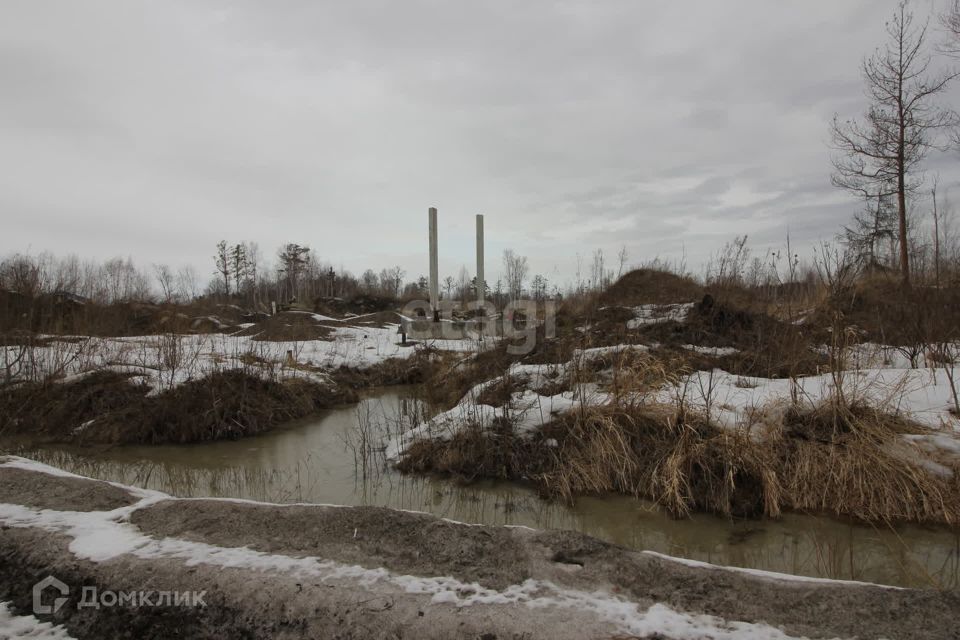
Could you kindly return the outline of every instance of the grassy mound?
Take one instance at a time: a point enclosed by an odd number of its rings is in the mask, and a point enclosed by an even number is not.
[[[0,434],[23,436],[39,441],[126,444],[183,443],[236,438],[261,432],[287,421],[308,415],[322,409],[356,399],[354,393],[302,380],[271,381],[236,369],[185,383],[155,396],[147,395],[148,388],[132,383],[127,376],[112,372],[98,372],[69,383],[39,385],[20,385],[0,390]]]
[[[785,510],[832,514],[869,522],[960,523],[960,468],[950,477],[929,472],[899,436],[926,430],[897,417],[859,406],[841,410],[829,404],[808,412],[788,411],[780,427],[763,434],[717,428],[699,415],[663,405],[615,404],[576,410],[543,427],[532,437],[521,437],[503,420],[488,430],[470,426],[448,440],[427,440],[413,443],[398,466],[405,471],[448,473],[467,480],[479,477],[531,480],[546,494],[569,500],[578,495],[614,492],[650,498],[678,517],[700,510],[730,516],[777,516]]]
[[[666,271],[651,269],[639,269],[628,272],[601,294],[600,303],[606,306],[634,306],[644,304],[664,304],[693,301],[701,298],[704,293],[703,288],[690,278]]]
[[[252,340],[281,342],[290,341],[328,340],[334,330],[332,327],[325,325],[308,313],[287,311],[266,318],[252,326],[246,328],[236,334],[240,336],[252,336]]]

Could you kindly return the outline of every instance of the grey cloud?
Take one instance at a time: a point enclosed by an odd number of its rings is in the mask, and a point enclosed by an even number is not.
[[[509,246],[530,256],[534,270],[571,277],[577,255],[627,245],[633,257],[687,253],[692,267],[735,233],[751,233],[757,242],[778,243],[788,229],[805,243],[832,236],[858,205],[830,188],[826,130],[834,111],[853,116],[863,108],[858,62],[883,40],[883,24],[896,0],[788,4],[753,1],[656,4],[616,1],[440,3],[423,1],[354,3],[291,1],[280,8],[257,1],[127,0],[53,1],[9,0],[0,27],[0,80],[6,91],[0,107],[0,203],[3,219],[0,252],[31,248],[100,256],[132,254],[143,261],[191,262],[207,273],[211,248],[219,238],[257,240],[269,256],[282,241],[304,241],[331,261],[356,271],[399,263],[411,274],[424,272],[425,209],[437,205],[441,212],[442,271],[449,273],[470,262],[469,237],[473,213],[486,213],[489,257]],[[959,182],[954,163],[932,158],[946,186]]]

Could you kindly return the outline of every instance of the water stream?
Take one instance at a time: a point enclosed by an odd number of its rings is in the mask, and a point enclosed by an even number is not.
[[[514,483],[486,481],[464,486],[443,478],[406,476],[374,464],[365,473],[357,463],[358,427],[392,424],[404,414],[415,414],[423,409],[410,390],[394,388],[368,397],[354,407],[343,408],[247,439],[190,445],[126,446],[95,450],[61,446],[23,451],[23,455],[84,475],[150,488],[185,497],[211,496],[238,497],[279,503],[300,502],[382,506],[427,512],[466,523],[505,524],[577,530],[620,545],[714,563],[819,577],[860,580],[902,586],[960,588],[960,533],[933,527],[903,526],[893,530],[845,523],[830,518],[788,514],[778,520],[734,521],[702,514],[683,520],[674,520],[648,502],[621,496],[582,497],[572,505],[541,500],[531,488]]]

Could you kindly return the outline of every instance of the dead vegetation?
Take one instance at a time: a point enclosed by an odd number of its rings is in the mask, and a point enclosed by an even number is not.
[[[960,465],[931,463],[905,436],[924,436],[935,432],[902,416],[889,404],[844,389],[845,353],[860,340],[889,340],[893,326],[921,354],[930,350],[931,340],[957,336],[957,309],[949,291],[900,293],[896,296],[868,281],[846,290],[838,285],[849,283],[833,276],[819,290],[807,284],[794,290],[783,287],[752,291],[729,284],[705,290],[675,275],[643,270],[629,274],[599,297],[607,307],[589,309],[598,302],[571,301],[561,308],[557,334],[523,358],[488,357],[441,372],[446,408],[478,383],[502,377],[472,401],[504,408],[524,385],[504,374],[512,361],[543,364],[569,363],[569,377],[538,391],[552,395],[593,383],[613,397],[599,406],[584,402],[530,434],[520,435],[509,419],[501,418],[485,429],[471,423],[446,438],[413,442],[398,465],[404,471],[445,473],[465,481],[486,477],[531,481],[546,495],[571,500],[578,495],[617,492],[651,499],[679,518],[698,510],[739,517],[776,516],[785,511],[825,513],[873,523],[920,522],[960,526]],[[717,369],[749,377],[796,379],[803,375],[829,373],[838,392],[814,404],[802,397],[784,399],[788,404],[753,409],[770,414],[750,426],[717,425],[707,408],[690,406],[680,390],[672,401],[651,399],[649,390],[677,384],[690,373]],[[630,306],[681,302],[691,295],[700,296],[684,319],[653,322],[629,331],[625,325],[634,315]],[[637,344],[655,345],[648,349],[621,348],[578,359],[584,348]],[[935,320],[922,320],[922,312],[939,314]]]
[[[926,429],[901,418],[856,406],[838,417],[828,407],[788,412],[781,427],[762,434],[716,427],[700,413],[664,404],[629,403],[584,407],[544,426],[532,437],[519,437],[509,423],[501,420],[488,430],[471,425],[447,440],[424,440],[413,443],[400,464],[401,471],[442,472],[466,480],[482,477],[532,481],[544,494],[570,500],[579,495],[615,492],[649,498],[679,518],[697,510],[737,517],[779,516],[785,510],[844,516],[860,521],[890,523],[905,521],[957,525],[960,521],[960,488],[957,484],[958,467],[952,477],[938,476],[921,465],[899,437],[905,433],[926,433]]]
[[[643,268],[630,271],[609,287],[599,298],[602,306],[634,306],[642,304],[667,304],[686,301],[697,300],[703,296],[704,290],[702,286],[689,277],[658,269]]]
[[[213,372],[201,379],[186,382],[162,393],[150,396],[148,387],[134,383],[128,375],[107,371],[96,372],[71,382],[47,384],[36,383],[0,388],[0,434],[42,442],[133,444],[183,443],[237,438],[262,432],[284,422],[309,415],[323,409],[356,400],[356,394],[347,388],[322,385],[302,379],[271,380],[239,370]]]

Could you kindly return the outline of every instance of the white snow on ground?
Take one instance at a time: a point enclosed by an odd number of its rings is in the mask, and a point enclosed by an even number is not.
[[[510,604],[534,608],[555,607],[587,611],[617,627],[621,632],[637,635],[661,633],[673,638],[759,639],[786,639],[792,637],[769,625],[725,620],[711,616],[678,612],[659,602],[644,610],[638,604],[604,591],[589,592],[561,587],[549,581],[529,579],[501,590],[492,589],[446,576],[427,577],[396,574],[384,568],[371,569],[313,557],[297,557],[259,552],[248,548],[224,547],[172,538],[156,539],[145,535],[127,521],[133,512],[162,500],[174,499],[164,494],[128,488],[143,498],[133,505],[106,512],[76,512],[32,509],[24,506],[0,503],[0,522],[11,527],[32,527],[67,535],[72,538],[69,549],[76,557],[101,563],[129,553],[138,558],[175,558],[188,566],[203,565],[237,568],[313,578],[325,582],[354,581],[366,587],[396,589],[406,593],[430,596],[431,605],[449,604],[457,607]],[[12,458],[10,463],[0,464],[49,472],[49,467],[21,458]],[[38,637],[70,638],[62,635]]]
[[[616,355],[631,351],[636,351],[645,352],[658,346],[655,342],[649,345],[641,344],[624,344],[583,349],[578,349],[573,352],[574,359],[588,359],[600,357],[608,355]]]
[[[758,409],[781,405],[795,397],[802,406],[813,407],[828,399],[835,390],[833,378],[828,374],[787,379],[772,379],[738,376],[720,370],[697,372],[682,379],[677,387],[666,388],[657,393],[657,400],[670,402],[682,391],[688,406],[707,412],[719,425],[733,427],[751,426],[751,418]],[[892,413],[898,413],[928,427],[959,433],[960,423],[949,412],[952,402],[952,392],[946,374],[940,369],[868,369],[844,372],[842,389],[848,401],[859,400]],[[960,376],[960,367],[955,372]]]
[[[11,612],[9,602],[0,602],[0,640],[26,639],[43,640],[73,640],[64,627],[47,622],[43,622],[31,615],[17,615]]]
[[[933,434],[905,436],[904,454],[942,476],[953,473],[941,462],[960,461],[960,419],[949,412],[954,399],[949,379],[943,368],[913,369],[900,351],[879,345],[863,345],[851,355],[861,362],[878,363],[878,368],[846,371],[842,377],[844,394],[848,401],[860,401],[894,414],[901,415],[937,431]],[[718,370],[697,372],[682,378],[676,385],[666,386],[645,398],[658,403],[675,404],[682,400],[688,408],[704,412],[714,424],[731,429],[746,428],[760,433],[764,427],[776,427],[785,412],[795,400],[800,406],[812,408],[829,399],[834,392],[834,379],[828,374],[787,379],[774,379],[740,376]],[[513,365],[506,375],[523,383],[525,391],[514,393],[504,408],[478,404],[478,397],[487,389],[504,381],[502,376],[479,384],[469,391],[454,408],[399,436],[387,444],[388,460],[396,460],[411,443],[422,438],[447,439],[468,424],[490,427],[496,419],[508,418],[520,433],[528,433],[576,406],[602,404],[611,398],[596,384],[581,384],[573,391],[550,396],[536,392],[547,384],[564,379],[571,372],[572,363],[551,365]],[[634,344],[607,346],[574,351],[573,362],[634,351],[643,353],[651,346]],[[723,355],[735,350],[687,346],[701,352]],[[921,456],[920,451],[941,457],[940,462]],[[960,367],[954,367],[955,379],[960,381]],[[898,369],[892,365],[906,363]]]
[[[664,304],[665,305],[649,304],[641,305],[630,309],[634,314],[634,318],[627,321],[626,325],[628,329],[635,329],[645,325],[671,321],[681,322],[685,320],[689,311],[697,304],[692,302],[690,303]]]
[[[202,378],[216,371],[243,368],[250,373],[283,378],[306,377],[322,383],[328,380],[322,371],[342,367],[367,368],[392,358],[407,358],[415,353],[415,346],[400,346],[395,324],[384,328],[336,327],[327,340],[288,341],[280,342],[254,340],[249,336],[215,334],[163,335],[106,338],[85,336],[77,343],[57,341],[45,346],[32,347],[13,370],[15,380],[38,380],[52,374],[66,382],[96,371],[111,371],[136,374],[157,393],[191,380]],[[433,349],[474,352],[494,343],[488,339],[484,344],[472,339],[429,341]],[[19,355],[19,346],[0,347],[0,362],[14,362]]]
[[[902,590],[902,587],[892,586],[866,582],[849,580],[841,580],[780,573],[743,567],[716,565],[701,561],[677,557],[649,550],[645,550],[641,553],[695,568],[736,572],[778,581],[812,583],[855,586],[865,586],[897,590]]]
[[[598,392],[592,393],[585,389],[581,392],[567,392],[546,396],[530,390],[514,393],[506,407],[495,407],[477,403],[475,392],[470,392],[453,408],[437,415],[425,423],[409,429],[386,442],[385,456],[387,460],[396,461],[411,444],[422,439],[448,439],[469,425],[488,429],[499,419],[509,420],[517,432],[523,434],[529,433],[582,403],[599,403],[606,400],[606,395]]]
[[[710,347],[688,344],[683,346],[683,348],[689,350],[699,353],[719,357],[735,354],[739,352],[738,349],[731,347]]]
[[[581,384],[574,390],[554,394],[540,393],[547,385],[567,380],[570,368],[568,364],[539,364],[533,365],[514,363],[504,375],[481,383],[470,389],[452,409],[438,414],[427,422],[409,429],[386,442],[386,460],[396,461],[411,444],[422,439],[448,439],[469,425],[489,429],[497,420],[507,419],[518,433],[527,434],[578,406],[603,404],[610,398],[594,384]],[[505,406],[496,407],[480,403],[482,394],[489,389],[505,382],[506,377],[525,387],[520,391],[514,392]],[[604,347],[579,351],[575,357],[591,358],[632,349],[645,350],[645,345],[622,345],[618,347]]]
[[[933,358],[934,352],[929,346],[917,345],[913,347],[905,346],[898,347],[889,345],[866,342],[849,347],[845,356],[847,369],[876,369],[885,368],[902,369],[930,367],[932,365],[942,368],[943,364],[935,362]],[[952,343],[944,346],[943,350],[947,353],[960,354],[960,344]],[[828,348],[824,346],[818,350],[824,354],[828,353]]]
[[[946,464],[960,463],[960,420],[950,412],[953,402],[952,390],[947,376],[942,369],[899,369],[887,368],[844,372],[842,388],[848,402],[861,402],[893,414],[900,415],[932,429],[936,433],[903,436],[904,447],[898,454],[925,467],[934,474],[949,477],[953,472]],[[682,395],[688,407],[703,412],[714,424],[731,429],[760,429],[776,426],[795,398],[800,407],[813,408],[828,400],[837,390],[831,375],[799,377],[795,380],[755,378],[738,376],[719,370],[697,372],[681,380],[677,386],[662,389],[653,396],[658,402],[673,403]],[[960,368],[955,368],[955,376],[960,378]]]

